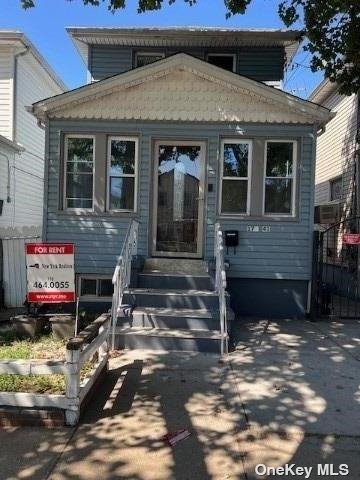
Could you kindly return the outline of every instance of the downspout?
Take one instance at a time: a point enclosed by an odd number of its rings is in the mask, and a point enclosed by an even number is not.
[[[0,155],[4,157],[6,159],[7,163],[7,174],[6,191],[7,199],[6,197],[6,202],[9,203],[11,202],[11,198],[10,193],[11,193],[10,188],[10,178],[11,174],[10,165],[10,161],[9,156],[2,152],[0,152]]]
[[[313,303],[315,282],[314,281],[314,266],[313,262],[314,256],[314,215],[315,193],[316,160],[317,142],[317,138],[325,132],[325,127],[318,128],[318,125],[315,125],[313,129],[312,138],[313,138],[312,151],[312,159],[311,178],[312,186],[311,190],[310,207],[311,205],[309,224],[310,230],[312,233],[310,241],[310,275],[310,279],[308,282],[306,314],[313,320],[312,316],[314,313],[314,307]]]
[[[13,121],[12,136],[12,140],[16,142],[17,140],[17,115],[16,111],[17,101],[17,87],[18,59],[21,57],[26,55],[30,50],[29,46],[25,46],[23,50],[14,55],[14,60],[13,83]]]

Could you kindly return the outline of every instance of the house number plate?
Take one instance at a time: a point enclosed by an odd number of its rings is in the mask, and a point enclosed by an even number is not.
[[[248,225],[247,228],[247,232],[260,233],[270,233],[271,231],[271,226],[269,225]]]

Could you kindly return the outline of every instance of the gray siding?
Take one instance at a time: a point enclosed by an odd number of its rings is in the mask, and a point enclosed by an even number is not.
[[[51,121],[49,133],[48,208],[45,231],[46,241],[74,241],[76,245],[76,267],[78,273],[112,274],[117,256],[120,252],[123,240],[131,218],[106,214],[77,216],[58,211],[59,195],[59,166],[61,133],[67,132],[108,133],[138,135],[140,140],[138,203],[138,217],[140,222],[139,243],[139,254],[147,256],[149,252],[149,231],[151,227],[151,211],[152,159],[153,141],[158,138],[195,139],[207,141],[207,181],[214,184],[213,192],[206,193],[205,232],[204,249],[206,258],[212,258],[213,251],[214,224],[217,218],[218,164],[218,152],[221,136],[238,136],[239,130],[244,129],[246,133],[243,138],[254,138],[265,137],[298,139],[301,146],[299,193],[298,219],[290,221],[272,221],[268,219],[220,219],[224,229],[237,229],[240,233],[240,245],[236,254],[230,252],[226,255],[230,263],[229,277],[306,280],[310,278],[311,262],[312,226],[313,147],[312,127],[277,125],[239,125],[155,123],[83,121],[79,122]],[[247,225],[271,225],[271,233],[247,233]]]
[[[146,49],[115,46],[104,46],[94,45],[90,46],[89,65],[89,72],[94,80],[100,80],[107,77],[130,70],[133,66],[133,58],[136,51],[164,52],[167,57],[181,51],[205,60],[207,53],[213,52],[220,53],[219,50],[183,48],[179,49],[174,48],[168,49]],[[237,73],[247,76],[259,81],[280,81],[283,77],[285,53],[282,47],[244,47],[240,48],[227,49],[222,52],[227,53],[237,53]]]
[[[115,46],[108,46],[104,47],[98,46],[91,46],[89,50],[90,51],[89,60],[89,71],[93,80],[98,80],[121,73],[125,72],[132,69],[132,49]]]

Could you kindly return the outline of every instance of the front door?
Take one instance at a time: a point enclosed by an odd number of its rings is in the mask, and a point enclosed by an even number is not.
[[[167,141],[156,141],[155,149],[154,202],[153,229],[153,243],[152,254],[158,256],[199,258],[202,256],[203,238],[204,192],[205,154],[205,143],[194,141]]]

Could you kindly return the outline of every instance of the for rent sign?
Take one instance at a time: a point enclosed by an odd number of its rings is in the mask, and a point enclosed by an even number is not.
[[[360,245],[360,234],[358,233],[353,233],[355,234],[348,233],[350,234],[343,234],[343,240],[344,244],[355,245]]]
[[[28,301],[36,303],[62,303],[75,301],[75,285],[74,262],[74,244],[30,243],[26,245],[27,282],[28,290]]]

